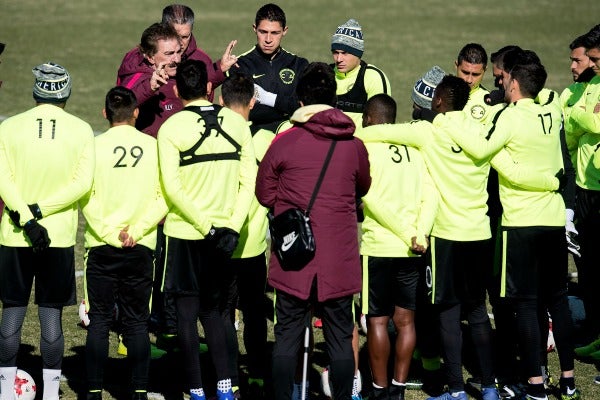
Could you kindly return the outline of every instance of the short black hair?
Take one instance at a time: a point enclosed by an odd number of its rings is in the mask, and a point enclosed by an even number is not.
[[[500,69],[505,70],[504,67],[504,58],[507,53],[514,50],[521,50],[520,46],[514,45],[507,45],[492,53],[490,57],[490,62]]]
[[[207,95],[207,89],[208,77],[205,63],[199,60],[188,59],[184,61],[178,66],[175,78],[177,89],[181,98],[185,100],[192,100],[204,97]]]
[[[469,99],[470,89],[469,85],[462,79],[453,75],[446,75],[436,87],[434,97],[441,99],[446,106],[447,110],[452,111],[459,111],[463,109],[467,103],[468,99]]]
[[[319,104],[325,104],[333,107],[336,103],[336,85],[335,76],[332,68],[324,62],[311,62],[306,68],[299,79],[296,91],[298,98],[304,105]]]
[[[395,100],[389,95],[384,93],[380,93],[375,95],[368,99],[365,104],[363,114],[373,116],[377,116],[379,120],[385,123],[394,123],[396,119],[397,108],[397,104]]]
[[[457,59],[457,64],[461,64],[461,62],[465,61],[472,64],[483,64],[484,69],[487,65],[488,59],[487,54],[485,50],[481,44],[475,43],[469,43],[462,48],[459,53]]]
[[[134,92],[129,89],[122,86],[116,86],[108,91],[105,100],[105,111],[107,120],[111,123],[125,122],[132,118],[134,111],[138,106],[137,100]]]
[[[279,22],[284,29],[286,26],[286,16],[283,10],[277,5],[272,3],[268,3],[259,8],[256,14],[255,19],[255,25],[258,26],[262,20],[267,20],[273,22]]]
[[[587,49],[597,48],[600,49],[600,23],[592,28],[584,35],[583,36],[584,47]]]
[[[572,50],[576,49],[577,48],[584,47],[585,49],[585,35],[580,35],[572,41],[569,45],[569,49]]]
[[[221,94],[225,105],[230,106],[234,105],[247,106],[250,102],[254,95],[254,82],[250,75],[240,72],[234,72],[224,81],[221,87]]]

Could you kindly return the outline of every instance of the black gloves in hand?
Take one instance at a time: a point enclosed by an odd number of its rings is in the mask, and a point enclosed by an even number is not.
[[[229,228],[225,227],[211,227],[206,239],[213,241],[217,250],[218,251],[228,258],[230,258],[237,246],[239,239],[239,233]]]
[[[484,100],[486,104],[492,106],[503,103],[505,100],[505,93],[504,89],[497,89],[492,91],[488,94],[484,96]]]
[[[36,203],[34,204],[32,204],[28,205],[29,208],[32,214],[36,220],[42,219],[43,217],[41,210],[38,204]]]
[[[20,221],[20,213],[17,211],[11,210],[7,208],[9,216],[12,221],[17,227],[21,228]]]
[[[433,122],[433,121],[435,117],[438,113],[435,111],[429,109],[418,107],[413,109],[412,119],[417,120],[423,120],[431,122]]]
[[[39,252],[44,250],[48,248],[51,241],[48,235],[46,228],[39,224],[36,220],[32,219],[25,224],[23,228],[27,237],[28,237],[31,243],[34,252]]]
[[[558,191],[562,191],[565,187],[567,183],[567,178],[565,174],[563,169],[561,168],[555,175],[555,176],[559,181],[559,186]]]

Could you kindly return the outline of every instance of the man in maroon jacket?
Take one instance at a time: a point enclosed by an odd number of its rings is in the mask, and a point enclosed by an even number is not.
[[[323,321],[325,340],[329,356],[333,398],[350,400],[355,368],[351,341],[354,324],[352,309],[353,295],[361,289],[361,276],[356,217],[356,198],[364,196],[368,191],[371,181],[367,151],[361,141],[353,137],[355,126],[351,119],[335,108],[336,90],[335,76],[326,63],[311,63],[300,79],[296,90],[301,106],[291,117],[293,127],[277,136],[269,148],[259,167],[255,194],[262,205],[273,210],[275,216],[292,207],[306,209],[332,140],[338,141],[310,215],[316,246],[316,255],[301,271],[284,271],[275,255],[270,257],[269,282],[277,291],[275,308],[276,318],[273,358],[273,379],[276,399],[290,398],[299,351],[305,329],[309,324],[313,307],[319,311]]]
[[[126,87],[134,92],[140,106],[140,113],[135,127],[155,137],[163,122],[170,116],[184,107],[173,91],[174,79],[177,64],[186,59],[193,59],[203,61],[207,67],[208,77],[214,89],[222,83],[225,77],[224,73],[237,62],[237,56],[230,54],[237,41],[233,40],[229,43],[221,60],[213,62],[209,56],[197,46],[196,41],[192,33],[194,18],[194,13],[190,8],[184,5],[175,4],[166,7],[163,11],[162,24],[156,23],[147,28],[142,35],[140,44],[126,54],[118,71],[117,84]],[[211,92],[209,100],[213,98]]]

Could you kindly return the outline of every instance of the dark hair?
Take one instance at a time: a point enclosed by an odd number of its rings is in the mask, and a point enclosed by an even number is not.
[[[510,73],[511,77],[519,82],[521,93],[524,96],[533,98],[537,97],[538,93],[543,89],[547,78],[547,73],[544,67],[541,63],[519,63],[513,67]]]
[[[136,109],[138,105],[136,97],[133,91],[122,86],[116,86],[108,91],[105,100],[105,111],[107,120],[111,123],[125,122],[132,118],[134,110]]]
[[[575,48],[585,47],[585,35],[580,35],[572,41],[569,45],[569,49],[572,50],[577,49]]]
[[[179,41],[179,37],[176,31],[170,24],[160,23],[154,23],[145,30],[142,35],[139,47],[141,52],[145,55],[151,57],[155,55],[158,50],[158,40],[164,40],[175,39]]]
[[[384,123],[394,123],[396,119],[397,105],[394,99],[389,95],[384,93],[380,93],[373,96],[369,98],[365,104],[363,113],[367,115],[376,116],[379,118],[376,118]]]
[[[445,105],[448,111],[461,111],[465,106],[469,98],[470,88],[468,84],[462,79],[453,75],[446,75],[438,85],[435,90],[435,97],[440,98]]]
[[[254,83],[252,78],[247,74],[239,72],[234,72],[224,81],[221,87],[221,94],[225,105],[230,106],[234,105],[247,106],[254,95]]]
[[[256,14],[255,19],[255,25],[258,26],[262,20],[267,20],[273,22],[279,22],[284,29],[286,26],[286,16],[283,10],[277,5],[272,3],[268,3],[259,8]]]
[[[521,50],[520,46],[514,45],[508,45],[503,47],[490,55],[490,62],[500,69],[505,70],[504,67],[504,58],[507,53],[514,50]]]
[[[298,98],[304,105],[319,104],[324,104],[334,106],[336,102],[336,85],[335,76],[332,68],[324,62],[311,62],[306,68],[299,79],[296,91]]]
[[[177,89],[181,98],[185,100],[192,100],[204,97],[207,95],[207,88],[208,78],[206,66],[203,61],[188,59],[179,64],[175,78]]]
[[[590,29],[591,30],[584,35],[583,36],[583,43],[585,48],[587,49],[596,48],[600,49],[600,24],[599,24],[597,25]]]
[[[482,45],[475,43],[469,43],[462,48],[459,53],[457,59],[457,64],[461,64],[461,62],[465,61],[472,64],[483,64],[484,68],[487,66],[487,54],[485,50]]]
[[[186,24],[193,25],[194,21],[194,14],[193,10],[189,7],[185,5],[179,4],[172,4],[164,8],[162,14],[162,23],[167,24]]]

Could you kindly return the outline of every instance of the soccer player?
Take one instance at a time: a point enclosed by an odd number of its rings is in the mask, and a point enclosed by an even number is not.
[[[367,195],[363,197],[365,219],[362,224],[361,252],[363,267],[363,311],[367,316],[367,343],[374,389],[373,399],[403,400],[408,373],[416,341],[414,318],[416,304],[419,269],[425,268],[423,255],[427,246],[427,240],[437,211],[439,194],[428,172],[420,152],[414,148],[383,143],[371,142],[365,144],[369,154],[372,185]],[[376,128],[381,125],[396,122],[396,102],[387,94],[377,94],[366,102],[363,115],[363,126],[371,126],[376,137]],[[391,316],[397,331],[392,384],[388,386],[388,362],[390,351],[390,340],[388,336],[388,323]]]
[[[242,311],[244,325],[243,336],[247,356],[248,376],[248,387],[246,397],[259,400],[264,398],[265,394],[264,382],[267,375],[267,326],[264,311],[265,290],[267,271],[266,256],[267,244],[266,240],[268,224],[267,209],[259,204],[254,196],[248,215],[240,232],[239,244],[227,266],[228,280],[229,285],[223,297],[226,303],[222,308],[230,349],[230,366],[234,388],[238,385],[237,375],[238,365],[237,359],[238,351],[237,333],[234,327],[235,311],[236,307]],[[248,120],[250,111],[255,106],[254,85],[250,76],[235,72],[226,79],[221,88],[220,104],[236,112]],[[257,164],[261,161],[275,134],[264,129],[260,129],[250,125]]]
[[[567,249],[564,231],[565,221],[565,203],[558,191],[535,191],[516,187],[501,175],[503,170],[499,169],[500,196],[503,208],[502,225],[502,242],[503,246],[501,296],[510,299],[516,313],[520,352],[525,374],[528,378],[527,395],[532,398],[547,399],[542,373],[541,346],[541,333],[545,321],[538,316],[540,305],[547,308],[552,318],[561,369],[560,387],[562,399],[577,399],[581,396],[575,387],[572,333],[572,325],[567,298]],[[542,104],[535,103],[535,99],[543,88],[547,74],[537,55],[530,51],[516,49],[504,56],[504,68],[511,73],[503,76],[503,85],[506,101],[511,104],[500,113],[484,138],[454,130],[448,131],[452,138],[469,154],[476,158],[487,157],[503,147],[514,161],[538,173],[547,174],[563,169],[560,133],[561,114],[547,112]]]
[[[153,264],[152,254],[156,241],[157,223],[166,215],[167,209],[160,183],[156,139],[135,129],[135,121],[139,112],[135,96],[131,90],[121,87],[116,87],[107,92],[103,114],[110,124],[110,129],[95,138],[96,163],[92,189],[79,201],[87,223],[85,233],[85,281],[86,303],[90,320],[86,343],[87,399],[102,400],[103,369],[108,355],[108,336],[113,317],[113,305],[118,302],[122,332],[133,372],[131,383],[134,399],[147,399],[148,372],[150,359],[150,346],[148,332],[149,305],[152,290]]]
[[[289,52],[281,46],[281,42],[288,31],[285,12],[277,5],[271,3],[261,6],[256,13],[253,29],[257,38],[257,44],[251,49],[238,57],[237,62],[238,69],[234,69],[252,76],[257,94],[257,103],[250,112],[250,121],[259,128],[263,128],[273,132],[278,132],[280,123],[288,120],[292,114],[299,106],[295,91],[299,76],[308,64],[307,60]]]
[[[7,119],[0,126],[0,196],[6,204],[0,227],[0,298],[3,304],[0,328],[0,398],[4,400],[13,399],[17,356],[21,339],[21,330],[35,277],[35,302],[38,306],[40,325],[40,348],[43,371],[43,399],[58,400],[64,344],[61,318],[63,307],[75,304],[75,274],[74,251],[78,222],[77,201],[91,188],[94,168],[94,137],[90,125],[65,111],[64,107],[71,93],[71,78],[65,67],[49,62],[33,67],[35,82],[33,88],[34,108]]]
[[[316,246],[316,253],[311,261],[299,271],[283,270],[277,257],[271,255],[268,280],[276,291],[273,363],[273,379],[276,399],[289,399],[292,392],[298,355],[305,329],[309,327],[313,307],[321,313],[327,350],[329,356],[333,398],[350,400],[355,366],[352,344],[353,319],[353,294],[360,292],[360,269],[356,209],[356,198],[365,195],[370,185],[368,154],[361,141],[353,138],[355,127],[351,119],[338,109],[334,109],[336,84],[333,72],[326,63],[311,63],[300,79],[297,89],[298,96],[303,106],[292,115],[294,127],[278,135],[269,148],[259,167],[255,193],[261,205],[273,209],[275,217],[291,207],[306,208],[329,150],[335,144],[330,162],[310,215]]]
[[[586,314],[586,330],[592,343],[576,350],[577,355],[589,356],[593,354],[595,359],[600,359],[600,301],[596,292],[595,283],[600,280],[600,274],[596,265],[596,260],[599,255],[596,244],[600,238],[598,231],[600,227],[600,171],[596,153],[600,142],[600,99],[600,25],[597,25],[583,36],[583,44],[586,49],[586,55],[590,60],[592,68],[596,75],[590,80],[578,101],[571,108],[570,117],[565,124],[570,143],[577,143],[576,165],[577,177],[577,229],[579,235],[581,258],[578,262],[579,281],[581,285]]]
[[[167,201],[171,205],[164,226],[167,243],[164,292],[175,295],[178,325],[178,335],[192,400],[206,399],[201,377],[197,320],[202,323],[217,375],[217,396],[219,400],[233,400],[224,324],[219,312],[220,282],[225,265],[237,246],[240,231],[246,218],[252,201],[257,169],[250,130],[243,117],[231,110],[210,103],[206,98],[212,87],[207,78],[206,66],[201,61],[187,60],[178,66],[175,90],[185,106],[184,110],[170,118],[161,126],[158,137],[160,170]]]
[[[461,311],[467,316],[482,375],[482,394],[485,399],[497,399],[498,395],[495,387],[491,361],[490,337],[491,329],[485,306],[485,288],[484,281],[488,272],[480,266],[490,265],[489,256],[492,243],[486,204],[487,195],[486,186],[490,160],[475,161],[468,155],[451,139],[448,132],[455,130],[464,131],[477,136],[482,128],[480,124],[472,119],[468,112],[462,110],[468,99],[469,88],[465,81],[453,76],[446,76],[437,87],[432,102],[432,110],[441,113],[431,123],[426,121],[397,125],[388,125],[364,128],[357,135],[366,142],[383,141],[414,146],[421,150],[433,179],[440,193],[440,203],[431,234],[431,250],[432,258],[428,273],[431,278],[427,287],[430,301],[434,304],[439,318],[449,392],[443,394],[435,399],[465,398],[461,356],[462,340],[460,328]],[[519,170],[504,152],[497,160],[498,166],[503,165],[514,183],[551,189],[559,186],[554,174],[529,174],[527,170]]]
[[[470,89],[469,100],[465,107],[465,111],[475,120],[485,123],[490,121],[498,110],[489,106],[485,101],[485,96],[489,94],[489,91],[481,85],[487,66],[487,54],[483,46],[477,43],[469,43],[462,48],[459,53],[455,62],[456,71],[456,75],[464,80],[469,84]]]
[[[338,27],[332,37],[331,50],[334,62],[333,66],[335,74],[337,87],[336,91],[337,97],[336,107],[343,111],[352,118],[357,126],[361,126],[362,113],[367,100],[375,94],[383,93],[391,96],[391,88],[388,78],[379,68],[362,60],[364,49],[364,42],[362,28],[356,20],[351,19]]]

